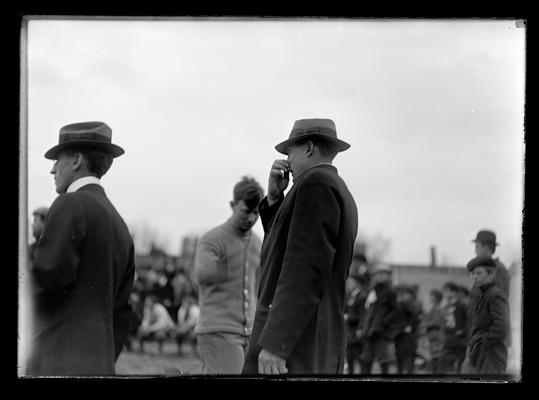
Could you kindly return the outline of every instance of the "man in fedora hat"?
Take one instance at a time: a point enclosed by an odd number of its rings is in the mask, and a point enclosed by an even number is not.
[[[243,374],[329,374],[342,373],[345,359],[345,323],[344,319],[345,285],[352,259],[358,223],[357,209],[354,199],[332,163],[335,156],[351,146],[338,138],[334,122],[328,119],[303,119],[295,122],[289,138],[275,146],[278,152],[287,155],[287,159],[274,160],[269,176],[268,195],[260,202],[259,209],[265,234],[261,251],[261,272],[257,305],[252,334],[243,369]],[[289,173],[295,182],[285,197],[283,192],[289,185]]]
[[[471,241],[475,243],[475,254],[479,257],[493,257],[494,254],[499,243],[497,243],[496,234],[490,230],[479,230],[475,238]],[[509,298],[510,275],[503,263],[496,257],[494,261],[496,265],[495,274],[495,283],[500,288],[507,298]]]
[[[58,144],[45,153],[45,157],[55,161],[51,171],[54,176],[56,189],[59,195],[52,204],[47,215],[47,222],[35,249],[35,256],[31,270],[35,285],[34,331],[30,357],[27,366],[27,375],[35,376],[94,375],[111,375],[115,373],[114,365],[126,338],[131,316],[131,308],[128,301],[134,278],[134,247],[127,226],[107,197],[99,179],[108,171],[114,158],[124,153],[123,149],[111,143],[112,130],[103,122],[80,122],[61,127]]]

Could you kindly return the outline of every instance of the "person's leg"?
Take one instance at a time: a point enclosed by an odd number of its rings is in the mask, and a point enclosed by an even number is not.
[[[416,357],[417,343],[416,338],[412,335],[410,335],[407,340],[406,352],[404,364],[404,368],[407,374],[414,374],[415,370],[415,361]]]
[[[204,366],[205,373],[210,374],[240,374],[242,369],[245,357],[244,344],[244,340],[240,335],[224,333],[209,333],[207,334],[199,334],[197,338],[198,340],[197,349]]]
[[[478,357],[478,362],[477,369],[479,374],[492,375],[498,375],[506,373],[507,358],[507,348],[503,345],[495,346],[491,349]]]
[[[455,373],[461,373],[462,369],[462,365],[466,356],[466,347],[462,347],[464,348],[460,348],[456,355],[455,366]]]
[[[404,369],[406,374],[414,374],[415,360],[415,353],[413,354],[408,354],[405,360],[404,365]]]
[[[397,373],[399,374],[403,374],[404,364],[404,356],[402,346],[403,348],[403,342],[401,338],[402,337],[399,337],[395,338],[395,353],[396,359]]]
[[[389,372],[389,362],[380,362],[381,373],[385,375],[387,375]]]
[[[435,374],[439,373],[439,366],[440,358],[438,357],[433,357],[431,360],[431,371],[434,375]]]
[[[452,350],[447,348],[444,348],[441,358],[440,363],[440,372],[446,374],[451,374],[454,372],[454,368],[455,358]]]
[[[360,366],[361,370],[361,374],[371,374],[374,354],[373,345],[373,340],[365,340],[360,357],[359,358]]]

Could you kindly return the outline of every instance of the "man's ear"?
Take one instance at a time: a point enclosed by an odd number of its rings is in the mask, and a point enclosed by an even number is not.
[[[314,142],[310,140],[308,140],[305,142],[306,148],[306,150],[305,150],[308,157],[312,156],[314,152]]]
[[[83,157],[82,153],[77,153],[74,155],[74,159],[72,167],[74,171],[77,171],[81,169],[83,165],[84,161],[84,157]]]

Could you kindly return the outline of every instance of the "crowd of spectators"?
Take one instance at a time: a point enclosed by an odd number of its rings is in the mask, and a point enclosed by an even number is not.
[[[188,345],[188,351],[194,351],[196,347],[196,338],[194,330],[198,317],[198,295],[196,286],[186,271],[169,262],[164,269],[160,270],[152,267],[146,268],[141,268],[137,270],[130,301],[134,311],[134,316],[130,327],[129,338],[126,344],[127,350],[135,350],[135,344],[139,352],[146,352],[150,351],[144,344],[148,342],[155,342],[159,353],[163,352],[163,344],[168,341],[176,344],[178,353],[183,353]]]
[[[420,288],[419,284],[394,284],[391,268],[383,265],[372,268],[365,268],[366,261],[364,257],[351,271],[347,284],[346,322],[347,326],[347,351],[346,370],[348,374],[396,373],[401,374],[458,374],[466,353],[469,324],[468,317],[468,304],[469,292],[468,288],[449,281],[440,288],[432,289],[429,294],[429,303],[426,308],[420,300],[418,294]]]

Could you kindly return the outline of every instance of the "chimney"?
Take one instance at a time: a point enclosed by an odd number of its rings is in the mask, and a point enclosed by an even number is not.
[[[430,266],[431,268],[435,268],[436,266],[436,247],[434,246],[430,246]]]

